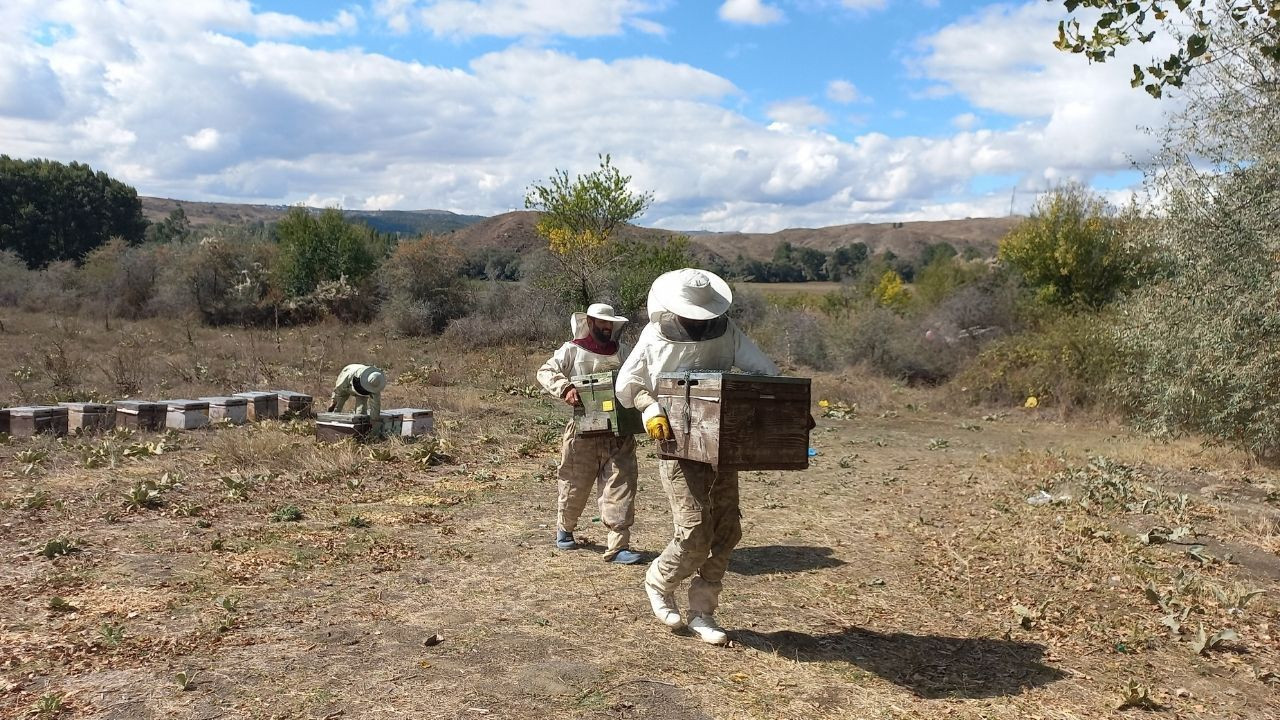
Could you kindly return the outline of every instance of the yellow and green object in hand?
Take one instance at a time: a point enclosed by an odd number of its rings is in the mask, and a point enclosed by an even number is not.
[[[674,438],[668,419],[665,415],[657,415],[645,422],[645,427],[649,437],[655,440],[669,440]]]

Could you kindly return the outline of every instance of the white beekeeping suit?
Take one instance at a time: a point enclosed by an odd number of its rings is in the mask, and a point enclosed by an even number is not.
[[[354,399],[352,412],[359,414],[368,414],[376,432],[381,430],[381,395],[387,384],[386,375],[377,367],[361,364],[349,364],[343,368],[336,380],[329,408],[329,412],[343,412],[348,400]]]
[[[654,281],[648,297],[650,320],[618,374],[616,393],[621,405],[641,409],[649,435],[659,440],[672,437],[669,422],[655,397],[659,373],[690,370],[727,371],[735,367],[745,371],[776,375],[779,370],[725,314],[732,303],[732,291],[721,278],[707,271],[689,268],[666,273]],[[655,616],[673,629],[684,625],[674,595],[681,581],[697,573],[689,586],[689,627],[703,642],[725,644],[729,638],[713,617],[732,550],[741,538],[738,476],[736,471],[718,471],[709,464],[681,459],[659,459],[659,475],[672,508],[674,535],[664,550],[647,570],[644,586]]]
[[[605,560],[621,564],[635,564],[642,557],[630,549],[630,529],[634,522],[634,501],[637,484],[637,471],[634,436],[577,436],[576,417],[584,412],[571,377],[615,371],[627,353],[627,347],[617,339],[627,318],[615,315],[613,307],[595,302],[585,312],[573,313],[570,323],[574,338],[563,344],[538,370],[536,378],[545,391],[574,408],[574,414],[563,432],[561,461],[558,469],[559,487],[556,545],[566,550],[578,547],[573,534],[594,486],[602,523],[608,531]]]

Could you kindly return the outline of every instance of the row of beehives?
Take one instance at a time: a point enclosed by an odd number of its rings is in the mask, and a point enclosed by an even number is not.
[[[77,431],[84,433],[120,428],[152,431],[164,429],[195,430],[219,421],[236,425],[248,422],[292,417],[307,418],[314,417],[312,396],[290,391],[244,392],[226,396],[158,401],[119,400],[112,403],[68,402],[53,406],[29,406],[0,409],[0,431],[16,437],[29,437],[41,433],[62,435]],[[404,408],[384,411],[382,415],[384,434],[411,437],[430,433],[433,429],[433,415],[431,410]],[[317,437],[328,438],[318,425]]]

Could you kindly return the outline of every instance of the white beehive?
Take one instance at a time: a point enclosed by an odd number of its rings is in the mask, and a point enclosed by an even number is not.
[[[99,403],[77,402],[61,402],[60,406],[68,409],[68,430],[74,433],[77,429],[85,433],[111,430],[115,424],[115,406]]]
[[[206,401],[181,399],[164,401],[167,407],[166,423],[167,427],[180,430],[192,430],[208,426],[210,422],[210,403]]]
[[[400,425],[399,434],[406,438],[415,437],[431,434],[434,430],[434,420],[433,411],[429,409],[411,408],[398,408],[383,411],[383,415],[392,414],[400,418]]]
[[[214,397],[202,397],[198,400],[209,402],[209,417],[211,422],[226,421],[234,425],[240,425],[246,423],[248,418],[248,401],[245,397],[229,396],[218,396]]]
[[[274,420],[280,418],[280,397],[274,392],[247,391],[233,395],[247,399],[247,416],[250,421],[255,422],[266,420]]]

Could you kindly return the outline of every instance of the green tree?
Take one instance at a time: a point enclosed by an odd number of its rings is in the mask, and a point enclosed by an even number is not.
[[[183,209],[180,205],[163,220],[152,224],[147,228],[145,236],[147,241],[152,242],[169,243],[182,241],[190,235],[191,225]]]
[[[546,184],[533,184],[525,196],[525,207],[542,213],[536,229],[548,242],[548,246],[560,270],[542,281],[582,308],[593,301],[606,282],[610,267],[618,258],[621,248],[614,238],[615,230],[642,214],[652,201],[652,193],[634,193],[629,189],[631,179],[611,164],[611,156],[600,155],[600,168],[590,173],[570,178],[568,172],[557,169]]]
[[[278,269],[281,287],[288,296],[297,297],[311,293],[323,282],[345,278],[350,285],[357,285],[375,270],[381,257],[373,250],[382,244],[382,239],[366,226],[347,222],[341,211],[335,208],[327,208],[316,216],[301,206],[291,208],[274,228],[280,247],[280,265]]]
[[[42,267],[52,261],[67,260],[81,261],[87,253],[115,236],[131,244],[141,242],[147,225],[136,190],[87,165],[77,163],[65,164],[48,160],[21,160],[0,154],[0,250],[13,250],[32,267]]]
[[[835,281],[855,278],[869,257],[869,250],[867,244],[860,242],[856,242],[852,244],[840,247],[833,251],[827,260],[825,271],[828,279]]]
[[[1041,300],[1051,304],[1098,308],[1113,300],[1121,292],[1134,286],[1139,279],[1140,253],[1127,245],[1124,236],[1125,224],[1105,201],[1081,186],[1069,184],[1042,197],[1030,215],[1000,241],[998,259],[1020,272]]]
[[[635,317],[645,310],[649,288],[657,277],[666,272],[694,265],[695,261],[689,249],[689,240],[687,236],[680,235],[668,239],[649,241],[631,241],[624,243],[613,277],[613,296],[616,300],[616,310],[626,316]]]
[[[1147,66],[1133,65],[1132,87],[1141,87],[1158,99],[1167,87],[1181,87],[1192,72],[1228,55],[1253,54],[1265,61],[1280,62],[1280,7],[1269,0],[1150,0],[1048,0],[1055,3],[1061,2],[1068,14],[1083,9],[1092,11],[1083,26],[1074,16],[1059,22],[1055,47],[1066,52],[1082,54],[1092,62],[1105,62],[1114,56],[1117,48],[1136,42],[1146,45],[1161,35],[1178,40],[1179,47],[1166,58],[1153,60]]]

